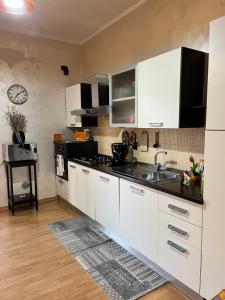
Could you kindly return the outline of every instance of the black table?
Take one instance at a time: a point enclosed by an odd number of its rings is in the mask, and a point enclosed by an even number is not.
[[[20,161],[4,161],[7,179],[8,204],[9,209],[12,211],[12,215],[14,215],[15,208],[22,205],[29,204],[33,206],[34,202],[37,210],[38,210],[38,205],[37,186],[37,182],[36,165],[37,161],[35,160],[22,160]],[[17,168],[19,167],[28,167],[29,181],[30,188],[30,192],[24,194],[14,195],[13,182],[13,168]],[[35,190],[33,195],[32,180],[32,168],[33,166],[34,182],[34,188]]]

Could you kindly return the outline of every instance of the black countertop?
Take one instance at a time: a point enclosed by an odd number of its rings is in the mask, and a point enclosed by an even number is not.
[[[110,163],[96,163],[89,165],[84,162],[78,161],[75,159],[69,159],[69,161],[91,168],[95,170],[103,172],[107,174],[115,176],[147,187],[176,196],[195,203],[202,205],[203,203],[203,198],[201,192],[201,188],[200,183],[191,182],[190,186],[186,187],[181,184],[179,179],[167,180],[159,182],[153,183],[148,181],[135,178],[117,173],[113,169],[110,165]],[[149,164],[141,163],[140,164],[147,165]],[[172,170],[179,172],[179,170]]]

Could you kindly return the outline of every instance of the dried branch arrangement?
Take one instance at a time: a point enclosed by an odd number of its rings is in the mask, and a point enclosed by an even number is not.
[[[9,108],[6,112],[6,118],[9,124],[13,131],[17,132],[21,131],[25,132],[26,130],[27,121],[25,116],[22,114],[16,111],[10,111]]]

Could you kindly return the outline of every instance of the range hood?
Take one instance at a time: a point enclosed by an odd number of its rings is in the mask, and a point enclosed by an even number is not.
[[[80,109],[71,111],[71,115],[82,116],[94,117],[99,116],[108,116],[109,114],[109,80],[107,75],[96,75],[86,82],[91,85],[91,95],[92,103],[91,107],[83,107],[81,103],[82,108]]]

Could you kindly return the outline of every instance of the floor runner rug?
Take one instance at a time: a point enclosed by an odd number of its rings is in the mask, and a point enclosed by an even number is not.
[[[164,284],[167,281],[156,272],[140,260],[126,250],[96,227],[92,221],[86,217],[80,216],[75,218],[58,222],[48,225],[50,229],[70,253],[83,267],[88,273],[112,300],[132,300],[137,299]]]

